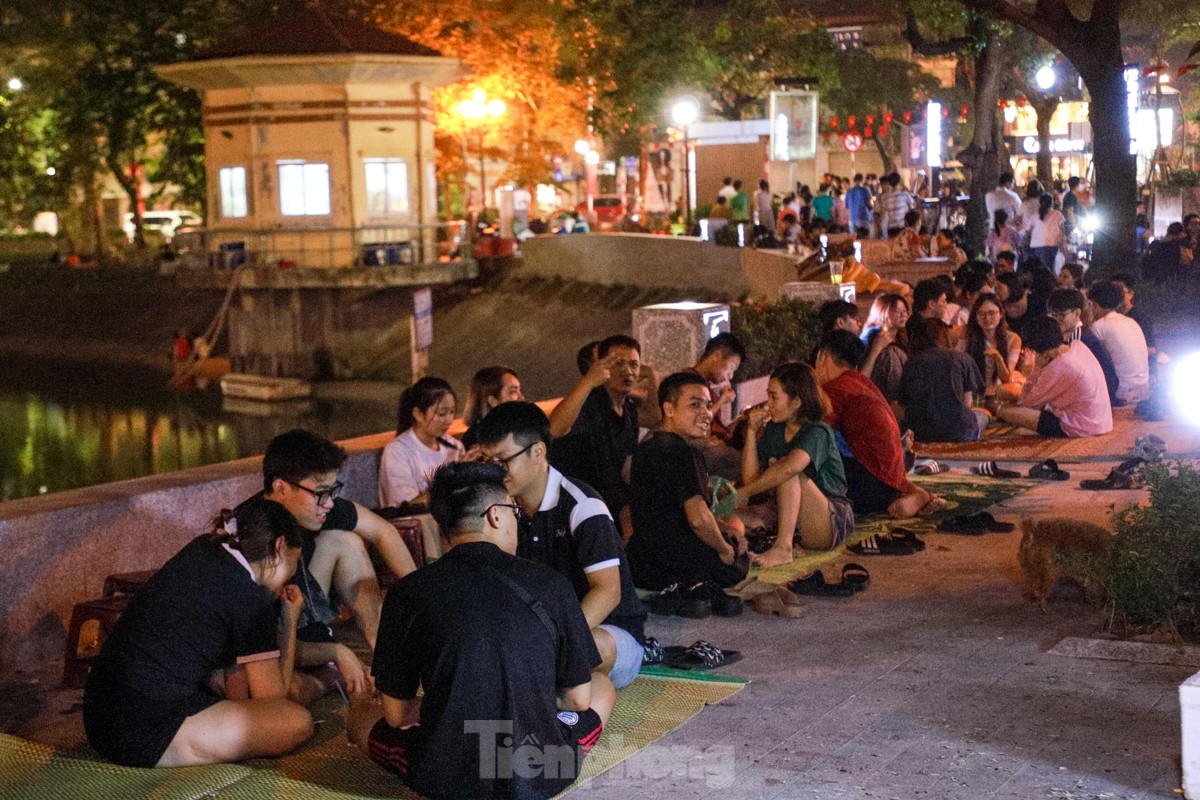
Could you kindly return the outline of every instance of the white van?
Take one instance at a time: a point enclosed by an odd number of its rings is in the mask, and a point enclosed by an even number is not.
[[[147,232],[157,232],[169,243],[180,228],[192,226],[203,226],[203,221],[198,214],[187,210],[148,210],[143,213],[143,230]],[[130,212],[125,214],[123,229],[129,241],[133,242],[135,235],[134,214]]]

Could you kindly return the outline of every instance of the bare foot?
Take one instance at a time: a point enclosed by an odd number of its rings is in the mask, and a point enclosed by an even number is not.
[[[917,512],[917,516],[927,516],[945,508],[949,505],[946,499],[936,495],[931,495],[929,501]]]
[[[754,556],[754,563],[761,567],[766,568],[787,564],[793,562],[793,553],[790,547],[786,549],[781,549],[773,546],[772,548],[763,553]]]

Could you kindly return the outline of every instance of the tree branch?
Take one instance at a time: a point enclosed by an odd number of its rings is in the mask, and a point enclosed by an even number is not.
[[[902,35],[916,54],[927,57],[933,57],[956,54],[977,42],[969,36],[963,36],[943,41],[931,41],[925,38],[919,29],[915,13],[910,8],[906,14],[906,22]]]
[[[1079,20],[1070,11],[1062,0],[1038,0],[1034,13],[1027,12],[1007,0],[961,0],[968,7],[996,17],[1031,31],[1055,47],[1074,62],[1071,53],[1078,50],[1080,45],[1086,45],[1091,23]]]

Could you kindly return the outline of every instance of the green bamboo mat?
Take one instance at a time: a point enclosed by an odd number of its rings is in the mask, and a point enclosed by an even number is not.
[[[128,800],[133,797],[160,800],[298,800],[336,800],[417,797],[348,743],[344,733],[343,706],[326,698],[312,710],[318,723],[312,740],[295,753],[276,760],[256,760],[246,764],[174,769],[138,769],[115,766],[86,753],[68,753],[0,733],[0,798],[28,798],[32,800]],[[734,677],[655,668],[621,691],[616,708],[603,735],[585,762],[583,775],[571,790],[608,770],[695,717],[705,706],[721,702],[741,690],[747,681]]]

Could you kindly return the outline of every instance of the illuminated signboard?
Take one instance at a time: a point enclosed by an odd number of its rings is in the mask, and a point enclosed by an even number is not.
[[[926,114],[926,139],[928,163],[930,167],[938,167],[942,166],[943,141],[942,136],[942,108],[940,103],[931,100],[927,105]]]
[[[818,93],[811,91],[771,91],[770,102],[771,137],[770,146],[771,159],[775,161],[793,161],[815,158],[817,146]]]
[[[863,48],[863,36],[861,27],[844,27],[842,28],[831,28],[827,31],[838,49],[843,51],[850,50],[857,50]]]

